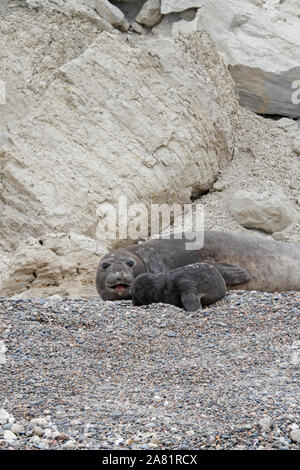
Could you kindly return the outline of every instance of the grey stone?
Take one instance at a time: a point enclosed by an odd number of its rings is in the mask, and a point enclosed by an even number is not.
[[[298,442],[296,443],[300,442],[300,429],[296,429],[291,432],[290,437],[293,442]]]
[[[2,424],[2,425],[7,423],[10,416],[10,414],[3,408],[1,409],[0,410],[0,424]]]
[[[146,2],[141,9],[136,18],[137,22],[150,28],[154,26],[159,23],[162,17],[162,15],[160,9],[160,0],[147,0]]]
[[[128,25],[123,12],[118,8],[107,0],[96,0],[95,8],[97,12],[103,19],[111,24],[116,27],[127,30],[129,25]]]

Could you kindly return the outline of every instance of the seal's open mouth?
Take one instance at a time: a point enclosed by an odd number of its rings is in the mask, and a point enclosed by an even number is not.
[[[110,287],[117,291],[121,291],[127,289],[129,286],[125,284],[118,284]]]
[[[117,283],[119,284],[115,284],[107,286],[109,289],[113,291],[118,293],[119,294],[124,293],[130,286],[130,284],[128,283]]]
[[[123,278],[122,280],[116,280],[109,283],[105,285],[105,292],[106,292],[105,296],[106,300],[115,300],[128,299],[128,301],[131,297],[131,280],[126,280],[126,282]]]

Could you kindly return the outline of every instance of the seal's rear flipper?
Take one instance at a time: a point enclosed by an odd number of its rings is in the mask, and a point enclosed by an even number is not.
[[[202,306],[200,300],[201,296],[195,294],[195,293],[187,291],[188,292],[182,292],[180,295],[182,304],[184,309],[188,312],[193,312],[198,310],[202,310]]]
[[[238,266],[225,263],[221,263],[219,264],[215,264],[214,267],[220,272],[224,279],[226,284],[231,286],[239,284],[244,283],[250,280],[251,278],[250,274],[244,269]]]

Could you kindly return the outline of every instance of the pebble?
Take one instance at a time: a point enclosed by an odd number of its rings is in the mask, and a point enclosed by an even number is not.
[[[262,430],[262,432],[267,433],[271,430],[272,426],[271,423],[271,419],[268,417],[264,417],[263,419],[259,420],[259,422],[258,423]]]
[[[297,430],[293,430],[290,434],[290,437],[293,442],[298,442],[296,443],[300,442],[300,429],[295,429]]]
[[[17,437],[14,433],[9,430],[5,430],[3,434],[3,437],[6,442],[10,443],[16,440],[17,438]]]
[[[24,427],[22,425],[18,424],[12,424],[11,429],[11,431],[15,434],[20,434],[24,432]]]
[[[34,426],[33,431],[34,434],[40,437],[42,437],[44,434],[44,429],[39,426]]]
[[[76,447],[76,442],[72,440],[69,440],[63,444],[63,448],[68,449],[70,449]]]
[[[270,294],[254,292],[236,291],[208,308],[209,315],[189,315],[177,308],[163,304],[133,308],[130,301],[114,302],[108,305],[100,299],[64,300],[54,303],[36,300],[15,302],[4,298],[0,299],[0,312],[9,360],[1,366],[1,393],[5,396],[0,413],[0,448],[33,449],[196,449],[298,449],[300,443],[292,438],[292,433],[299,431],[297,367],[293,366],[291,350],[298,340],[299,324],[299,293]],[[10,443],[3,438],[5,432],[12,432],[16,437]]]
[[[3,408],[1,408],[0,411],[0,424],[2,424],[2,425],[7,423],[10,416],[8,412]]]
[[[46,438],[52,438],[50,437],[54,438],[54,434],[52,430],[50,429],[46,429],[41,431],[43,431],[43,432],[42,436]],[[59,436],[59,433],[58,434]]]
[[[40,437],[36,435],[35,434],[32,438],[31,436],[31,442],[35,444],[40,444]]]
[[[33,425],[41,426],[45,426],[49,423],[48,422],[47,418],[41,417],[37,418],[33,418],[31,421],[32,426]]]
[[[13,426],[9,423],[6,424],[2,426],[3,431],[7,430],[11,430],[11,426]]]

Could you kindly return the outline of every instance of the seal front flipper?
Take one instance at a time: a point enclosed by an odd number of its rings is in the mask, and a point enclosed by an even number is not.
[[[201,295],[193,293],[193,292],[188,291],[186,292],[182,292],[180,295],[181,300],[184,310],[188,312],[193,312],[198,310],[202,310],[202,306],[201,303],[200,298],[206,294]]]
[[[219,264],[215,264],[214,267],[220,272],[223,277],[225,281],[226,285],[231,285],[231,286],[244,283],[250,280],[251,279],[251,275],[244,269],[238,266],[230,264],[225,263],[221,263]]]

